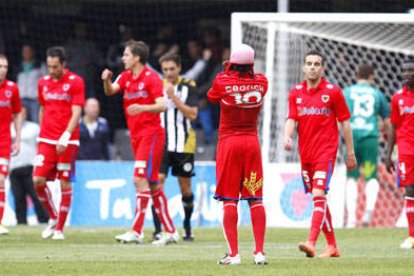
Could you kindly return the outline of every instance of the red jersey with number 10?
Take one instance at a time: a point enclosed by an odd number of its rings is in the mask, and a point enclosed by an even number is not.
[[[83,107],[85,100],[85,88],[83,79],[79,76],[66,69],[64,75],[59,79],[55,79],[48,75],[45,76],[40,79],[38,85],[38,97],[40,105],[43,106],[43,114],[41,124],[41,128],[38,141],[41,141],[52,144],[56,144],[60,137],[66,129],[72,115],[72,106],[75,105]],[[72,134],[69,144],[79,144],[79,127],[77,126]]]
[[[127,120],[127,124],[132,138],[136,138],[139,136],[148,135],[153,133],[157,130],[162,129],[160,117],[159,113],[144,112],[133,116],[128,115],[127,109],[131,104],[148,105],[154,104],[156,99],[163,96],[163,86],[162,81],[156,73],[144,66],[144,68],[138,76],[134,76],[131,70],[123,71],[118,77],[115,82],[119,85],[122,91],[124,91],[123,98],[125,115]]]
[[[4,80],[0,85],[0,144],[5,146],[7,148],[6,151],[10,151],[10,147],[12,139],[11,140],[10,125],[12,121],[13,115],[21,111],[21,104],[18,87],[14,82],[8,80]]]
[[[257,121],[264,97],[267,91],[268,86],[268,82],[265,76],[261,74],[255,74],[254,78],[248,77],[240,77],[238,72],[229,71],[227,72],[219,73],[214,81],[212,88],[208,92],[208,98],[211,103],[220,103],[221,113],[220,118],[219,137],[223,138],[230,135],[257,135]]]
[[[409,91],[405,85],[401,90],[397,91],[393,96],[391,102],[391,122],[396,125],[396,139],[398,146],[398,150],[399,154],[408,155],[414,155],[414,150],[413,152],[414,144],[414,91]]]
[[[339,136],[337,121],[344,121],[351,118],[351,116],[341,89],[339,87],[328,82],[322,78],[318,86],[315,88],[308,89],[305,81],[294,86],[289,95],[289,110],[287,118],[297,121],[298,125],[299,149],[301,160],[303,162],[323,162],[335,159],[337,153]]]

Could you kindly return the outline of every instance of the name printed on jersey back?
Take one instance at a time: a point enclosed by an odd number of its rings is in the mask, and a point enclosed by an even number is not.
[[[244,84],[242,85],[231,85],[225,86],[225,90],[227,94],[227,96],[221,100],[225,105],[239,106],[243,108],[248,108],[260,106],[262,104],[263,94],[266,90],[265,86],[258,84]]]

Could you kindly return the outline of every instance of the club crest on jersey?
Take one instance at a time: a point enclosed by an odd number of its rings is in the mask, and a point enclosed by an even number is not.
[[[297,104],[301,104],[302,102],[302,98],[296,98],[296,102]]]
[[[327,103],[329,100],[330,96],[328,95],[322,95],[321,98],[324,103]]]
[[[130,85],[130,82],[128,80],[125,85],[127,87],[131,86]]]
[[[144,87],[144,83],[140,82],[142,83],[139,83],[138,88],[140,90],[142,90]]]
[[[70,86],[70,84],[64,84],[62,88],[64,90],[62,91],[66,91],[65,92],[69,90]]]
[[[5,91],[5,95],[8,99],[9,98],[12,96],[12,91],[8,90]]]

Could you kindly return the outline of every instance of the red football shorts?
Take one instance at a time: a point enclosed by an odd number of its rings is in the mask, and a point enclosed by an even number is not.
[[[158,184],[159,179],[158,178],[159,171],[165,144],[165,133],[164,129],[160,129],[160,130],[150,134],[136,138],[131,138],[131,145],[133,152],[135,160],[134,171],[134,177],[145,178],[152,184]]]
[[[8,173],[10,160],[11,148],[10,142],[6,144],[1,144],[0,147],[0,174],[4,175],[5,177]]]
[[[56,151],[56,145],[50,144],[43,142],[39,142],[38,145],[37,154],[34,161],[34,169],[33,176],[44,177],[50,180],[58,179],[66,181],[74,181],[75,173],[75,164],[76,158],[78,151],[78,146],[74,145],[68,145],[66,149],[63,153],[58,155]]]
[[[397,185],[400,186],[404,186],[413,185],[414,183],[414,155],[399,155],[398,157],[397,168],[396,173],[397,171]]]
[[[303,182],[305,187],[305,191],[311,193],[313,189],[318,189],[326,191],[330,190],[329,189],[329,184],[333,173],[335,162],[334,158],[328,161],[316,162],[301,162],[302,176]]]
[[[245,136],[236,136],[220,138],[217,149],[216,167],[217,185],[214,199],[222,200],[257,199],[262,199],[263,175],[261,153],[257,135],[247,135]]]

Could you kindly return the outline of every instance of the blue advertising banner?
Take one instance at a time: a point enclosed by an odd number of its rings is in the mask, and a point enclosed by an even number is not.
[[[135,215],[135,190],[133,182],[133,162],[78,161],[76,167],[76,180],[73,186],[73,198],[70,219],[70,225],[83,226],[131,226]],[[192,178],[192,188],[195,198],[192,222],[193,226],[221,226],[222,214],[222,203],[213,199],[216,183],[214,162],[196,162],[195,170],[196,176]],[[181,200],[181,195],[177,178],[170,175],[166,179],[165,190],[168,200],[169,210],[174,223],[177,227],[181,228],[184,215]],[[241,202],[241,214],[240,224],[250,224],[250,218],[247,203]],[[146,214],[145,226],[152,226],[152,214],[149,207]]]

